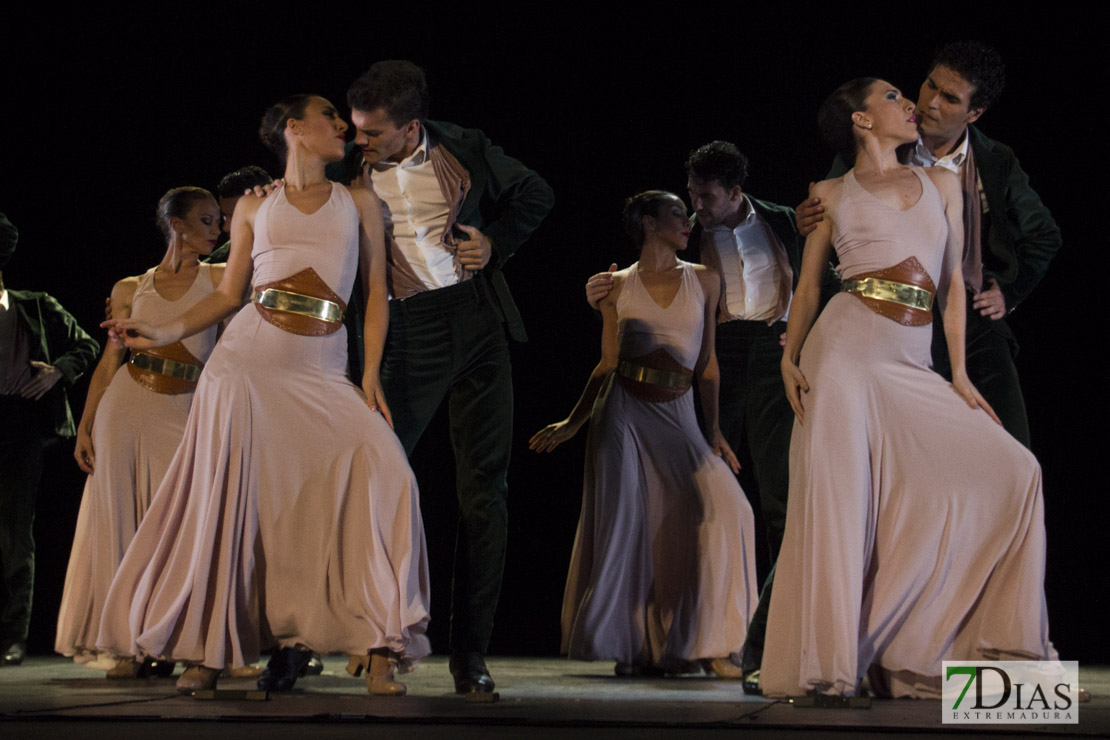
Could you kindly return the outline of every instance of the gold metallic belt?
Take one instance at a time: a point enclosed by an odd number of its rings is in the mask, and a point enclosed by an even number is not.
[[[928,290],[912,285],[876,278],[870,277],[862,279],[847,279],[843,281],[843,291],[856,293],[864,297],[895,303],[930,313],[932,308],[933,294]]]
[[[129,363],[137,368],[155,374],[192,382],[197,382],[202,370],[201,366],[195,365],[161,357],[155,356],[140,352],[132,353]]]
[[[692,375],[679,372],[646,367],[627,360],[620,360],[617,367],[617,373],[628,380],[674,389],[688,389],[692,384]]]
[[[328,322],[341,322],[344,310],[336,303],[329,300],[273,288],[267,288],[260,291],[256,289],[252,294],[251,301],[265,308],[304,316]]]

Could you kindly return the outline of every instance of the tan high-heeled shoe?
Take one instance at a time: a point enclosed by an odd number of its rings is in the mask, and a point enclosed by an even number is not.
[[[346,671],[356,678],[366,669],[366,683],[368,691],[371,695],[384,696],[402,696],[406,694],[408,688],[404,684],[394,680],[394,674],[396,666],[396,659],[392,657],[388,648],[379,648],[370,651],[369,655],[350,655]]]
[[[394,675],[397,662],[386,647],[370,651],[369,669],[367,673],[366,682],[368,690],[371,695],[388,696],[402,696],[406,694],[408,688],[404,684],[394,680]]]
[[[238,667],[227,667],[221,672],[221,676],[224,677],[239,679],[258,679],[263,673],[265,669],[261,666],[252,664]]]
[[[106,679],[116,680],[138,678],[142,663],[134,658],[122,658],[114,666],[106,671]]]
[[[200,690],[215,689],[220,674],[220,670],[201,665],[192,665],[187,668],[176,683],[177,691],[184,694],[190,694]]]

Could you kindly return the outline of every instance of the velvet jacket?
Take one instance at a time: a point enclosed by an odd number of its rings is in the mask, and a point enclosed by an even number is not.
[[[67,389],[95,362],[100,349],[99,344],[80,328],[74,318],[53,298],[46,293],[8,290],[10,310],[14,310],[26,333],[29,349],[29,360],[50,364],[61,372],[62,378],[39,402],[42,409],[40,433],[72,438],[75,434],[75,427],[67,396]]]

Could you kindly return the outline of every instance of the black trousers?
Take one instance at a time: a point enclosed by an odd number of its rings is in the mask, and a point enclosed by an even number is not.
[[[6,647],[13,642],[27,640],[33,596],[35,547],[33,535],[36,497],[43,470],[44,448],[39,433],[39,415],[32,405],[36,402],[4,396],[0,398],[0,418],[4,427],[0,434],[0,570],[3,578],[0,615],[0,647]]]
[[[971,306],[972,296],[967,297],[966,362],[968,377],[999,417],[1005,429],[1028,449],[1032,445],[1026,408],[1014,360],[1018,346],[1004,318],[996,321],[982,316]],[[951,381],[950,361],[939,312],[934,311],[934,333],[932,347],[934,370]]]
[[[745,644],[745,662],[758,666],[765,638],[769,605],[777,559],[784,534],[787,506],[790,438],[794,417],[785,393],[780,366],[782,355],[779,337],[786,327],[783,321],[770,326],[757,321],[731,321],[717,326],[716,349],[721,378],[720,407],[720,425],[722,433],[735,452],[745,443],[750,451],[770,552],[771,570],[762,587],[759,603],[752,617]]]
[[[469,281],[390,303],[390,327],[380,375],[398,436],[409,455],[443,400],[447,398],[451,441],[455,459],[459,520],[456,538],[451,617],[451,650],[487,652],[504,570],[507,535],[507,476],[512,438],[513,398],[508,340],[484,278],[477,276]]]

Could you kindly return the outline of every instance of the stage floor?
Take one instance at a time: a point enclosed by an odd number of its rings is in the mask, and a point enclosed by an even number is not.
[[[609,663],[582,663],[550,658],[492,658],[487,661],[501,697],[497,703],[475,703],[454,695],[444,656],[425,659],[417,672],[402,677],[410,690],[406,698],[369,698],[363,681],[345,674],[345,658],[327,658],[324,675],[302,679],[292,693],[272,696],[268,701],[196,699],[175,694],[173,678],[109,682],[102,672],[79,666],[61,657],[31,657],[20,667],[0,668],[0,733],[5,738],[75,736],[82,738],[164,738],[184,736],[209,739],[265,735],[270,740],[319,736],[367,738],[367,731],[387,732],[391,738],[591,737],[628,738],[729,735],[824,736],[833,732],[865,737],[910,732],[922,737],[949,732],[950,726],[941,725],[940,701],[874,700],[870,709],[825,709],[803,708],[743,695],[738,682],[706,677],[650,679],[615,678]],[[959,731],[985,735],[1110,736],[1110,667],[1081,667],[1081,685],[1093,693],[1093,701],[1079,706],[1079,725],[962,726]],[[220,689],[253,689],[255,681],[224,679]]]

